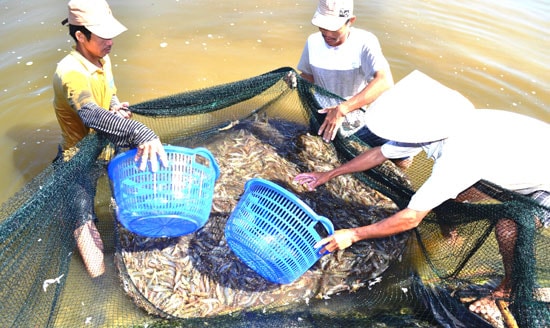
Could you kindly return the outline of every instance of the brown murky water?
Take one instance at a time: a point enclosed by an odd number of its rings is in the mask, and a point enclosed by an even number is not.
[[[480,108],[499,108],[525,113],[550,122],[550,2],[530,0],[521,2],[513,0],[449,1],[378,0],[365,2],[356,1],[357,26],[370,30],[378,35],[397,81],[414,69],[419,69],[467,96]],[[166,95],[246,78],[283,66],[295,67],[307,35],[317,29],[309,23],[317,2],[310,0],[246,1],[181,0],[161,1],[133,1],[111,0],[111,6],[115,14],[130,30],[115,39],[112,55],[120,99],[134,103]],[[60,22],[66,15],[65,2],[49,0],[2,0],[0,4],[0,32],[2,43],[0,58],[0,153],[3,159],[2,166],[0,201],[4,201],[28,181],[54,157],[59,139],[59,132],[51,104],[52,95],[51,77],[56,64],[69,50],[73,42]]]

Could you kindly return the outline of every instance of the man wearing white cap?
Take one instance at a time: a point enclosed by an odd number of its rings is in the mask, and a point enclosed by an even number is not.
[[[61,23],[69,25],[69,33],[77,43],[74,49],[58,63],[53,79],[54,97],[54,108],[62,133],[63,140],[59,156],[68,161],[77,150],[77,143],[92,131],[105,135],[115,146],[139,148],[135,159],[140,161],[140,167],[143,171],[150,159],[153,171],[158,168],[158,160],[165,166],[167,161],[165,152],[161,142],[154,132],[141,123],[130,119],[131,115],[126,102],[122,103],[118,100],[109,56],[114,38],[127,29],[114,17],[107,2],[103,0],[71,0],[68,4],[68,18]],[[78,217],[74,234],[78,248],[88,271],[92,277],[101,276],[105,271],[102,240],[94,223],[93,197],[84,185],[89,186],[96,181],[85,181],[79,190],[75,190],[75,198],[72,206]]]
[[[483,195],[471,187],[479,181],[484,180],[532,198],[547,209],[538,219],[538,225],[550,226],[550,148],[546,145],[550,137],[550,124],[526,116],[501,110],[477,109],[465,98],[457,92],[442,85],[418,71],[414,71],[377,99],[366,113],[366,122],[373,132],[390,141],[381,146],[370,149],[345,164],[330,171],[303,173],[296,176],[295,181],[304,184],[311,190],[337,176],[372,169],[388,159],[416,155],[423,150],[434,163],[430,177],[418,189],[412,197],[407,207],[390,216],[371,225],[339,230],[321,241],[318,246],[331,252],[349,247],[354,243],[366,239],[388,237],[417,227],[430,211],[447,200],[466,201],[477,201],[471,197]],[[494,305],[494,298],[505,297],[510,293],[514,246],[517,236],[517,227],[512,219],[500,219],[496,225],[495,230],[504,265],[504,278],[489,298],[480,300],[469,308],[475,312],[481,312],[483,307]]]
[[[297,67],[302,77],[347,100],[340,103],[334,102],[334,99],[318,98],[320,104],[324,107],[319,113],[326,113],[326,118],[318,131],[326,142],[333,140],[339,130],[345,137],[354,133],[371,146],[377,146],[384,142],[365,128],[361,117],[365,107],[374,101],[381,94],[394,84],[389,64],[382,52],[380,44],[376,36],[372,33],[352,26],[356,19],[353,13],[353,0],[320,0],[316,11],[312,19],[312,24],[319,27],[319,31],[309,36],[306,43]]]

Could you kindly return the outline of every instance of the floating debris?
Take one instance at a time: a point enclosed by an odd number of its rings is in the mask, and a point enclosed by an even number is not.
[[[51,279],[46,279],[43,283],[43,291],[46,292],[49,285],[56,283],[59,284],[61,279],[64,275],[65,274],[63,274],[59,276],[59,277]]]

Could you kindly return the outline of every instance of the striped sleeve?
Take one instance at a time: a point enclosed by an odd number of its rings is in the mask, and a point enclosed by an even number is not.
[[[81,107],[78,113],[84,124],[88,127],[93,129],[98,133],[104,134],[111,142],[120,147],[136,147],[144,143],[159,138],[156,134],[142,123],[137,121],[120,117],[101,107],[94,103],[87,103]]]

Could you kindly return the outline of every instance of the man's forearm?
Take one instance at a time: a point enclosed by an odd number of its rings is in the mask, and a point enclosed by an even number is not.
[[[393,79],[391,79],[389,74],[384,71],[377,71],[375,75],[374,79],[362,90],[357,94],[352,97],[343,103],[349,109],[347,112],[366,106],[373,102],[384,92],[393,86]]]
[[[119,146],[128,146],[135,147],[145,142],[158,138],[155,133],[140,122],[119,117],[108,111],[93,103],[87,103],[77,112],[86,126],[106,135],[110,141]]]
[[[383,238],[401,233],[417,227],[423,219],[430,211],[417,211],[407,208],[406,208],[386,218],[369,225],[358,227],[352,229],[354,234],[353,242],[355,242],[366,239]]]
[[[375,167],[383,163],[387,158],[383,155],[381,151],[381,147],[374,147],[364,152],[358,156],[346,163],[332,170],[330,174],[332,178],[345,174],[347,174],[365,171]]]

